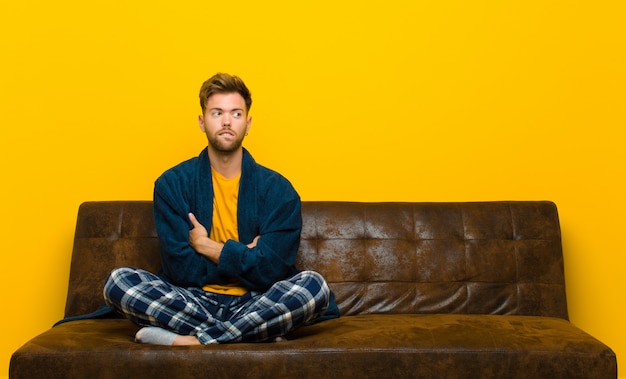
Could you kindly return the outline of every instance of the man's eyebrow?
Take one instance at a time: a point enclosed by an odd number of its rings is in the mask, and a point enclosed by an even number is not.
[[[226,110],[220,107],[212,107],[208,109],[211,110],[224,111]],[[230,112],[235,111],[243,111],[243,108],[233,108],[229,110]]]

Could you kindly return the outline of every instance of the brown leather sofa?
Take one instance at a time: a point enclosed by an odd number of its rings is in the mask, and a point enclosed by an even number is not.
[[[302,211],[304,224],[298,267],[322,272],[334,292],[343,317],[295,330],[283,343],[246,343],[192,347],[168,347],[139,344],[132,341],[137,327],[127,320],[110,318],[81,319],[60,324],[32,339],[13,354],[9,372],[11,379],[40,378],[408,378],[617,378],[616,356],[611,349],[568,321],[560,229],[557,210],[552,202],[407,203],[304,202]],[[148,201],[86,202],[79,209],[66,308],[66,318],[93,312],[102,304],[102,284],[109,271],[116,266],[131,265],[155,271],[159,268],[158,244],[153,223],[152,203]]]

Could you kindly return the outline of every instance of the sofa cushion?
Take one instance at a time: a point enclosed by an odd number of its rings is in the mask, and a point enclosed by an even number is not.
[[[190,347],[169,347],[138,344],[132,340],[137,327],[126,320],[88,320],[68,322],[37,336],[15,353],[11,362],[11,378],[228,378],[320,378],[324,377],[393,378],[405,377],[420,378],[446,377],[451,378],[594,378],[596,372],[611,378],[616,376],[615,354],[603,344],[563,319],[531,316],[378,314],[345,317],[299,329],[287,336],[287,341],[275,343],[247,343]]]

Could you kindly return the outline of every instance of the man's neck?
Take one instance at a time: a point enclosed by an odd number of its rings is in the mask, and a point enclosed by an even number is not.
[[[209,147],[208,152],[209,160],[212,168],[226,178],[230,179],[238,175],[241,171],[243,155],[243,149],[239,148],[236,152],[228,153],[217,152]]]

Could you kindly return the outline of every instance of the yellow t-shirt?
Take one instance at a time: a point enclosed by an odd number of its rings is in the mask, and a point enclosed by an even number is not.
[[[237,241],[239,240],[237,225],[237,210],[238,194],[240,179],[240,174],[233,178],[227,179],[212,168],[212,177],[214,193],[212,225],[210,232],[210,238],[217,242],[224,243],[230,239]],[[233,281],[233,283],[223,284],[206,284],[203,289],[210,292],[238,296],[245,294],[248,290],[237,281]]]

